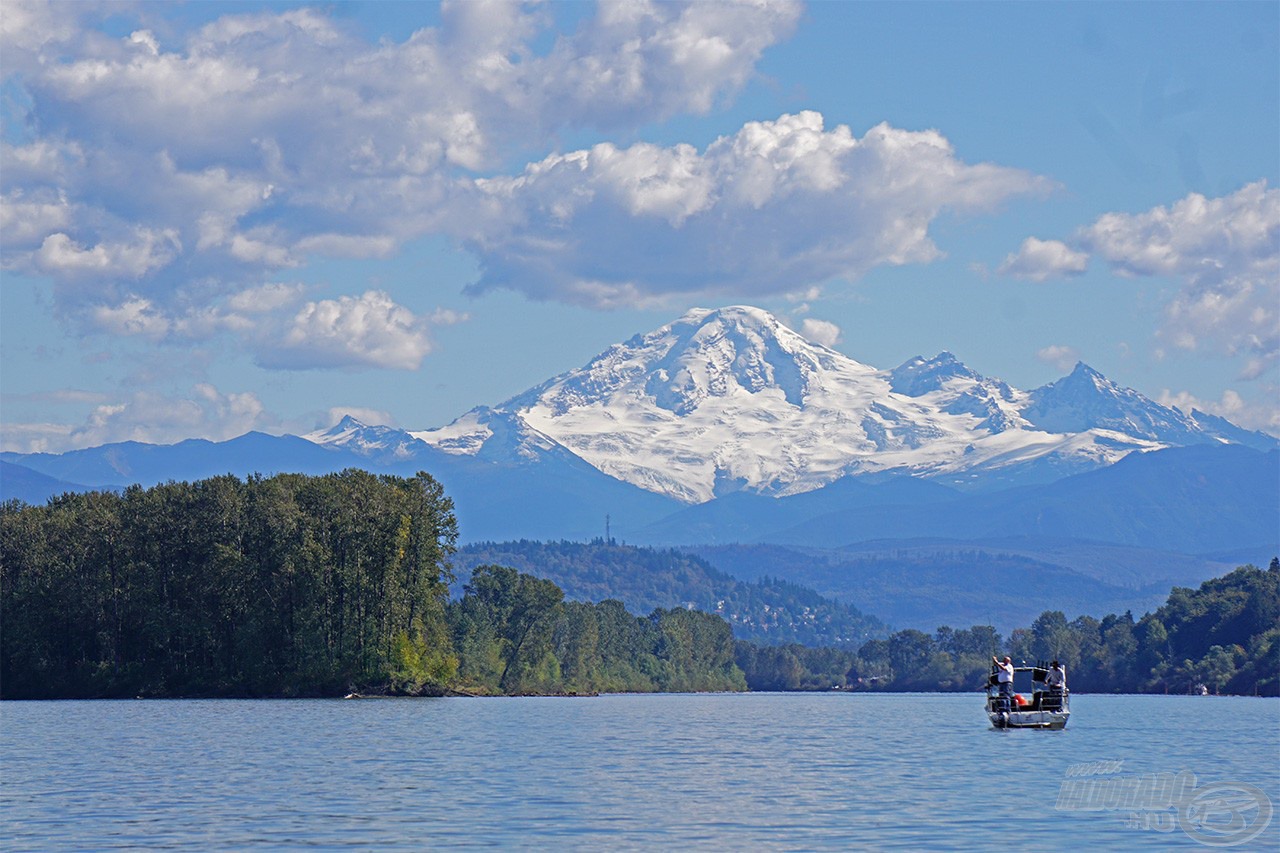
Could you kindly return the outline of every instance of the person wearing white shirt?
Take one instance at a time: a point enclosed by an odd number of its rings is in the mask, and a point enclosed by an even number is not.
[[[1051,694],[1061,694],[1065,692],[1066,688],[1065,672],[1060,662],[1054,659],[1051,663],[1045,678],[1045,684]]]
[[[997,681],[999,688],[999,693],[1001,697],[1011,698],[1013,693],[1014,669],[1010,656],[1006,655],[1002,662],[993,656],[993,662],[998,669],[997,676]]]

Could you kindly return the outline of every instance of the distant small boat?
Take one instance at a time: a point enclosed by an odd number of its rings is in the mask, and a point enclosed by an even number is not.
[[[1064,729],[1070,716],[1069,703],[1069,692],[1066,688],[1054,689],[1047,686],[1048,665],[1041,661],[1035,666],[1014,666],[1014,689],[1011,695],[1001,695],[995,668],[986,683],[986,711],[992,726],[998,729],[1040,729],[1059,730]],[[1028,683],[1028,678],[1030,686],[1030,699],[1018,691],[1019,682]]]

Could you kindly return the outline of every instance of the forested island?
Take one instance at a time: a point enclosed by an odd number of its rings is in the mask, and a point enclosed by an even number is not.
[[[1280,694],[1280,560],[1264,571],[1248,565],[1195,589],[1175,589],[1163,607],[1136,620],[1129,614],[1076,618],[1051,610],[1004,639],[990,626],[890,633],[868,616],[807,599],[804,591],[766,583],[744,591],[711,574],[704,583],[723,612],[727,596],[738,612],[793,610],[783,640],[821,625],[843,636],[839,646],[771,645],[740,639],[743,629],[693,600],[635,615],[598,584],[599,603],[567,600],[559,584],[506,565],[472,559],[460,594],[450,595],[457,538],[452,502],[429,474],[401,478],[350,470],[326,476],[221,477],[144,489],[64,495],[38,507],[12,501],[0,507],[0,698],[247,696],[589,694],[598,692],[857,689],[890,690],[974,690],[984,682],[991,654],[1008,652],[1018,659],[1058,658],[1066,663],[1073,690],[1084,692],[1186,692],[1200,684],[1217,693]],[[643,558],[689,576],[689,565],[660,554]],[[560,550],[581,583],[592,583],[592,571]]]
[[[409,479],[350,470],[327,476],[280,475],[243,481],[231,476],[109,493],[66,494],[39,508],[10,501],[0,513],[0,698],[176,696],[325,696],[351,693],[442,694],[449,692],[499,694],[622,691],[746,690],[729,625],[715,615],[679,608],[634,617],[618,601],[566,602],[557,585],[501,566],[476,567],[460,600],[448,597],[457,534],[453,508],[438,482],[425,473]]]

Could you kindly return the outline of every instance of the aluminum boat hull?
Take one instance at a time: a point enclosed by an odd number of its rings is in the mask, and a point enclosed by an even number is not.
[[[1015,711],[1006,712],[1000,711],[988,711],[988,716],[993,727],[1003,729],[1036,729],[1059,730],[1064,729],[1070,716],[1070,711]]]

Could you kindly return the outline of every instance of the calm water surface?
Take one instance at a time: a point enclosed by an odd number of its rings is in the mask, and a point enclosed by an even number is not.
[[[1200,787],[1217,781],[1252,785],[1280,807],[1280,701],[1254,698],[1076,696],[1066,732],[1000,732],[988,728],[980,695],[720,694],[565,698],[241,701],[12,702],[0,704],[0,842],[5,850],[137,848],[435,848],[470,846],[533,849],[970,849],[996,843],[1026,850],[1196,848],[1199,843],[1173,824],[1116,809],[1089,812],[1055,807],[1069,770],[1085,762],[1111,761],[1106,779],[1191,771]],[[1280,850],[1280,816],[1273,816],[1265,833],[1234,849]]]

